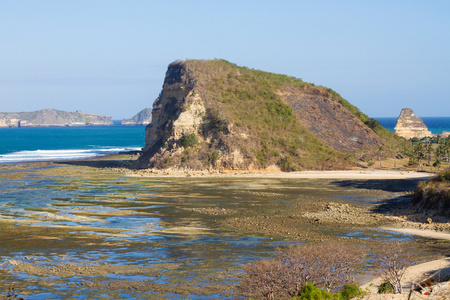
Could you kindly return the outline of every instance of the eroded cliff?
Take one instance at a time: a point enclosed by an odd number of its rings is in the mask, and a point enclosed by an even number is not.
[[[204,168],[253,169],[276,167],[286,170],[346,168],[354,164],[356,158],[372,155],[386,143],[373,129],[373,127],[389,135],[377,122],[367,117],[333,91],[329,89],[304,82],[297,78],[239,67],[223,60],[192,60],[175,62],[169,65],[160,96],[154,102],[152,114],[152,122],[147,126],[144,151],[139,161],[140,168],[154,167],[159,168],[175,167]],[[183,142],[187,140],[194,141],[187,144]]]

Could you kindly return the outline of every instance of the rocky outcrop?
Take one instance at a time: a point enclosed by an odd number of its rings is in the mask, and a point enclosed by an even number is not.
[[[360,157],[380,148],[385,143],[374,130],[366,124],[376,124],[332,90],[306,83],[299,79],[240,67],[222,60],[205,61],[201,60],[178,61],[169,65],[160,96],[154,101],[152,113],[152,122],[146,127],[145,146],[138,162],[140,168],[154,168],[183,167],[196,169],[213,168],[244,169],[277,167],[283,170],[343,168],[352,164],[349,160],[349,153],[356,157]],[[184,142],[188,139],[196,142],[188,146]]]
[[[403,108],[397,120],[397,123],[395,127],[395,134],[406,139],[410,139],[415,137],[418,138],[424,138],[422,137],[432,136],[432,134],[424,123],[423,120],[416,116],[414,114],[413,110],[409,108]]]
[[[150,108],[145,108],[138,113],[130,119],[122,119],[121,121],[121,125],[125,125],[127,126],[131,125],[134,126],[139,125],[137,126],[147,125],[151,123],[152,117],[152,109]]]
[[[63,111],[52,109],[46,109],[32,112],[6,113],[0,113],[0,127],[53,127],[76,126],[109,126],[113,125],[112,118],[83,112],[82,111],[70,112]]]

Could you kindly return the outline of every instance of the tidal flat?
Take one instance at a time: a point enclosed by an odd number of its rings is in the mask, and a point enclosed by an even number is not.
[[[125,299],[233,299],[240,296],[235,289],[243,264],[272,256],[277,248],[296,243],[310,244],[337,243],[348,245],[363,245],[371,253],[375,253],[380,243],[391,240],[400,240],[418,255],[418,261],[426,261],[450,254],[450,245],[447,241],[427,239],[385,230],[379,227],[395,224],[404,219],[422,225],[423,219],[406,217],[408,200],[419,179],[375,180],[350,180],[278,178],[212,177],[130,177],[121,169],[107,167],[114,163],[94,164],[81,161],[56,163],[49,162],[0,165],[0,293],[5,295],[10,287],[14,287],[18,295],[27,299]],[[368,278],[373,268],[369,259],[359,278]]]

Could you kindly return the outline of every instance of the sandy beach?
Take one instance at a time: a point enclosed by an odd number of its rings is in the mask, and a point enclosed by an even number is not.
[[[444,258],[436,260],[422,263],[409,267],[406,271],[403,278],[403,294],[399,294],[395,295],[391,294],[384,294],[380,295],[376,292],[383,281],[381,277],[378,277],[361,285],[362,289],[367,291],[370,293],[363,299],[380,299],[378,300],[387,299],[446,299],[442,297],[449,296],[450,290],[450,282],[444,282],[440,284],[434,285],[434,291],[428,296],[423,293],[428,290],[425,290],[421,292],[417,291],[413,291],[410,298],[408,298],[412,284],[418,284],[423,279],[425,279],[434,274],[437,279],[442,278],[450,278],[450,258]]]

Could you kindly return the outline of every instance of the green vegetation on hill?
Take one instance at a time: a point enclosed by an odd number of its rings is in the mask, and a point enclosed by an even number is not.
[[[140,166],[163,168],[174,166],[196,168],[213,167],[236,168],[265,168],[276,165],[285,171],[308,169],[344,169],[353,166],[359,158],[369,159],[383,151],[385,156],[391,156],[403,151],[403,141],[382,127],[380,123],[364,114],[331,89],[305,82],[299,78],[241,67],[224,60],[216,59],[178,61],[171,64],[166,74],[164,88],[155,106],[157,119],[150,127],[152,140],[148,144],[150,148],[140,161]],[[171,133],[181,113],[191,111],[193,103],[203,106],[205,113],[201,116],[190,114],[191,118],[201,119],[201,128],[194,129],[199,138],[195,145],[187,145],[187,136],[174,138]],[[176,131],[186,135],[195,127],[193,122],[187,131],[179,127]],[[177,150],[180,146],[184,149],[182,154]]]
[[[384,149],[380,149],[387,155],[391,155],[397,153],[405,154],[411,151],[410,144],[400,137],[396,135],[389,130],[383,127],[380,122],[374,119],[369,117],[363,113],[356,107],[343,98],[341,95],[329,88],[325,89],[332,95],[333,99],[339,102],[343,106],[351,112],[366,125],[379,135],[381,139],[385,141]]]
[[[289,76],[254,70],[244,67],[239,67],[224,60],[202,61],[186,61],[186,67],[202,85],[196,85],[194,92],[199,92],[204,99],[209,103],[208,117],[210,126],[209,131],[212,135],[218,137],[217,148],[224,144],[232,148],[238,149],[249,156],[255,156],[260,167],[276,164],[286,171],[315,167],[324,168],[344,167],[349,164],[345,156],[330,148],[301,124],[296,118],[291,107],[284,103],[277,91],[286,84],[300,88],[305,85],[311,85],[299,79]],[[241,138],[237,135],[230,135],[228,131],[230,126],[234,132],[246,134],[257,139]]]

